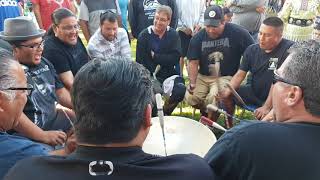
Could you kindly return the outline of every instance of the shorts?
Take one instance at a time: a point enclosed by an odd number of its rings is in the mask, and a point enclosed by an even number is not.
[[[192,96],[189,92],[186,92],[186,94],[185,98],[188,104],[194,107],[201,109],[206,109],[207,104],[212,104],[217,105],[216,97],[218,94],[218,84],[221,92],[226,86],[227,88],[226,84],[229,83],[232,77],[230,76],[224,76],[217,78],[206,76],[199,74],[198,74],[196,82],[196,87],[194,91]]]

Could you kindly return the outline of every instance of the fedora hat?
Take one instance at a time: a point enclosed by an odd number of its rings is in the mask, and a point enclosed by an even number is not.
[[[34,23],[30,18],[22,16],[18,16],[20,17],[5,19],[4,24],[4,31],[0,32],[0,38],[1,38],[7,41],[27,40],[39,37],[41,37],[45,34],[45,30],[41,29],[38,29]]]

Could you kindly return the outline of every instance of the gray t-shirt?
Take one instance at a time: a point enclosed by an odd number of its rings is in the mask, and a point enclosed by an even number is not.
[[[93,35],[98,28],[99,28],[100,20],[100,15],[106,11],[107,10],[111,10],[119,15],[121,15],[121,13],[119,5],[118,0],[112,0],[114,1],[106,0],[82,0],[80,7],[79,19],[86,21],[88,21],[89,31],[90,35]]]
[[[256,8],[261,7],[266,7],[268,1],[266,0],[233,0],[233,4],[230,8],[231,12],[233,12],[232,23],[238,24],[238,25],[242,26],[250,32],[258,32],[260,26],[262,22],[265,17],[265,13],[260,13],[256,11]]]

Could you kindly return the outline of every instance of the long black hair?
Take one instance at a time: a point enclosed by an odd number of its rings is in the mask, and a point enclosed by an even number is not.
[[[51,15],[52,24],[47,33],[47,35],[52,36],[54,35],[53,26],[58,26],[61,22],[64,19],[70,17],[76,17],[76,16],[73,12],[68,9],[64,8],[59,8],[55,10]]]

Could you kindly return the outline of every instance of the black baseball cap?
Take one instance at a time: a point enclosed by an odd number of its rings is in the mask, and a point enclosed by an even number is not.
[[[220,6],[214,5],[208,7],[207,8],[204,14],[204,25],[207,26],[212,26],[217,27],[219,26],[221,21],[224,20],[224,14],[223,10]]]

